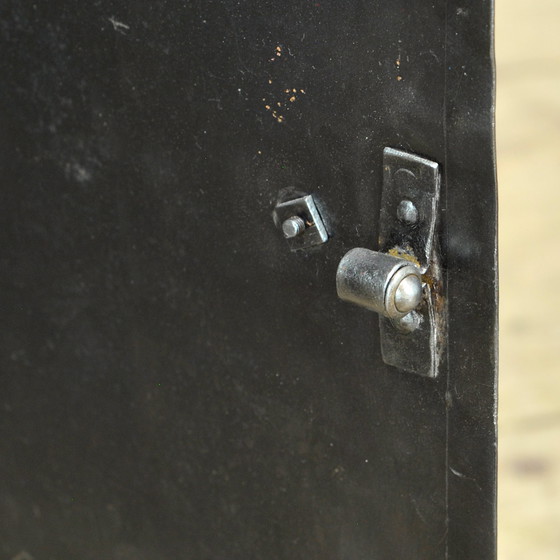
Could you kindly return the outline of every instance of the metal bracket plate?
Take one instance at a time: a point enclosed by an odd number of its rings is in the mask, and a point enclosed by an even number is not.
[[[391,148],[385,148],[383,156],[383,185],[380,216],[379,251],[409,260],[417,265],[422,273],[424,296],[422,304],[408,316],[407,324],[415,326],[407,333],[402,324],[380,316],[381,345],[383,360],[389,365],[427,377],[436,377],[441,359],[445,328],[445,301],[435,234],[440,187],[440,175],[438,163]],[[413,214],[405,212],[408,207],[417,210]]]
[[[290,249],[294,251],[307,248],[324,243],[328,240],[328,234],[322,220],[312,195],[308,195],[279,204],[275,207],[273,214],[274,221],[280,230],[284,221],[296,216],[302,218],[305,223],[305,230],[299,235],[287,239]]]

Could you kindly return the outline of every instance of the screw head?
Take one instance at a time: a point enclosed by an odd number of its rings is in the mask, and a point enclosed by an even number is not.
[[[410,225],[415,224],[418,220],[418,211],[415,205],[409,200],[404,199],[400,202],[397,209],[397,215],[398,219],[402,222]]]
[[[420,303],[422,299],[422,283],[420,277],[414,274],[412,274],[405,277],[398,286],[395,293],[395,306],[398,311],[402,313],[408,313],[416,308]]]
[[[293,216],[284,221],[282,225],[282,229],[285,239],[293,238],[302,234],[305,230],[305,222],[301,217],[297,216]]]

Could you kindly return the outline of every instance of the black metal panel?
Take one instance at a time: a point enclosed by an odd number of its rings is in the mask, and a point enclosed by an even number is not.
[[[495,544],[495,191],[492,130],[491,2],[383,2],[297,1],[83,2],[59,0],[47,3],[7,2],[1,8],[0,156],[2,173],[1,304],[4,320],[1,342],[0,554],[2,558],[111,559],[294,559],[493,558]],[[449,309],[448,363],[435,381],[399,371],[381,362],[377,316],[337,301],[334,278],[340,257],[353,246],[376,247],[383,147],[394,146],[438,161],[445,173],[440,236]],[[332,237],[327,244],[293,254],[270,217],[276,202],[294,194],[314,194]]]

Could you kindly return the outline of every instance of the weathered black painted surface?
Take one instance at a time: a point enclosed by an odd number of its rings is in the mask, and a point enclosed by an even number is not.
[[[59,1],[6,1],[0,8],[1,285],[0,558],[5,559],[291,559],[352,560],[493,558],[495,542],[495,440],[496,218],[492,120],[493,90],[490,1],[245,1]],[[377,316],[336,300],[335,281],[337,262],[352,246],[376,247],[384,146],[398,147],[440,162],[444,175],[440,240],[447,286],[449,337],[446,363],[437,381],[397,371],[381,362]],[[316,195],[332,236],[326,246],[291,254],[270,218],[276,199],[294,191]]]

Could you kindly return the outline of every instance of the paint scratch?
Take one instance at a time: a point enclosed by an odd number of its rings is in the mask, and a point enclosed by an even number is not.
[[[449,467],[451,472],[456,476],[460,478],[464,478],[465,479],[470,478],[456,470],[451,467]]]
[[[474,478],[466,475],[449,466],[449,470],[451,471],[453,475],[457,476],[459,478],[470,481],[481,491],[482,489],[477,480]]]
[[[130,29],[130,26],[124,23],[117,20],[113,17],[108,17],[109,20],[113,26],[113,28],[115,31],[120,33],[124,35],[126,34],[125,31]]]

